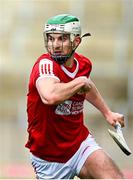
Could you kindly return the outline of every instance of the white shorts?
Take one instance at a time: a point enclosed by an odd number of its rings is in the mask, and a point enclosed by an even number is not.
[[[78,176],[79,173],[83,165],[88,157],[95,151],[99,149],[102,149],[96,142],[92,135],[89,135],[81,144],[79,148],[75,154],[65,163],[59,163],[46,161],[37,157],[32,154],[31,155],[31,162],[33,167],[36,174],[36,178],[39,179],[71,179],[75,177],[73,176]]]

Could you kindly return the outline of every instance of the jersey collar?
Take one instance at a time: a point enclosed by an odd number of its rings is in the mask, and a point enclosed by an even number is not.
[[[69,71],[65,66],[61,65],[61,68],[65,73],[66,74],[70,77],[73,78],[75,77],[79,69],[79,63],[75,58],[76,66],[76,67],[74,71],[72,72]]]

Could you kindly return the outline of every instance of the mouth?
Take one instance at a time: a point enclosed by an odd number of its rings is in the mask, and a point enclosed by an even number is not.
[[[61,55],[62,53],[62,51],[54,51],[53,54],[57,55]]]

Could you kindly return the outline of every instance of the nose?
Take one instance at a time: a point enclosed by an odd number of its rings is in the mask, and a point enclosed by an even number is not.
[[[61,46],[61,42],[57,39],[55,39],[53,43],[53,46],[55,49],[59,49]]]

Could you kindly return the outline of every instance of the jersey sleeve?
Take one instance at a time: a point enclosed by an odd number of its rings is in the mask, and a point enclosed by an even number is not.
[[[59,80],[60,81],[59,77],[58,76],[58,67],[56,63],[49,59],[45,58],[43,59],[42,59],[38,61],[35,64],[32,70],[32,74],[31,76],[33,84],[36,85],[36,84],[39,80],[47,77],[48,78],[55,78]]]
[[[82,69],[84,72],[84,74],[88,79],[92,70],[92,61],[91,63],[90,59],[86,58],[85,56],[81,55],[82,61],[83,62],[82,66],[83,64]]]
[[[89,77],[92,70],[92,63],[88,58],[88,70],[87,77]]]

